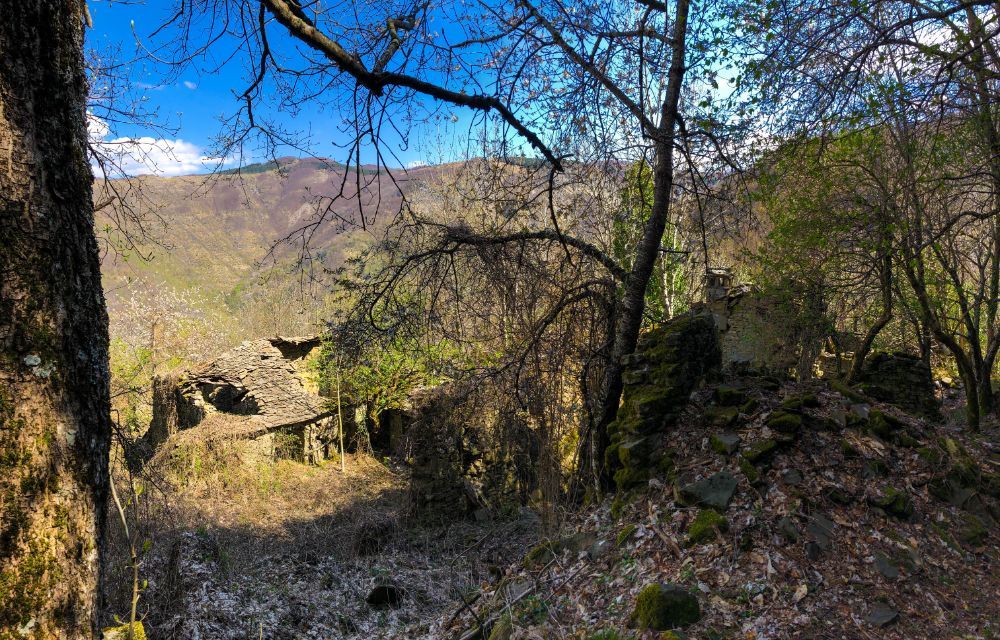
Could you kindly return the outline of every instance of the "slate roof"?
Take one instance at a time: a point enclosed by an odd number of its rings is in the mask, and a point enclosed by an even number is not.
[[[267,429],[306,423],[330,415],[322,398],[305,387],[301,378],[304,357],[321,342],[318,337],[307,336],[290,338],[281,337],[247,341],[211,362],[191,370],[184,376],[183,393],[200,393],[206,401],[220,411],[253,416],[264,423]]]

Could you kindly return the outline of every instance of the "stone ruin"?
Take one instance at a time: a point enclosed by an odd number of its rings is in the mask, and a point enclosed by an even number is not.
[[[246,341],[209,363],[188,370],[155,377],[153,384],[153,415],[151,425],[144,439],[144,449],[151,453],[161,444],[178,432],[190,432],[188,436],[205,442],[223,439],[239,441],[256,455],[317,463],[327,458],[337,434],[336,418],[310,375],[309,366],[321,344],[317,336],[301,337],[279,337]]]
[[[730,370],[766,372],[784,374],[795,369],[801,375],[803,367],[810,368],[818,356],[825,336],[811,335],[801,327],[794,326],[793,313],[779,299],[764,294],[749,284],[733,285],[733,274],[728,268],[710,268],[704,277],[705,301],[695,306],[695,311],[711,313],[719,332],[723,367]]]
[[[855,350],[860,346],[860,337],[849,333],[837,332],[830,333],[800,320],[823,312],[821,306],[804,315],[781,299],[764,294],[749,284],[734,285],[731,270],[724,268],[712,268],[705,274],[704,285],[705,299],[695,310],[711,314],[718,329],[723,368],[736,372],[755,372],[785,375],[793,370],[799,378],[809,377],[818,372],[825,379],[841,379],[851,367]],[[861,390],[872,398],[893,404],[917,415],[936,417],[939,409],[930,367],[917,356],[903,353],[871,353],[864,364],[859,379],[855,381]],[[833,340],[839,345],[838,353],[831,353],[823,348]]]

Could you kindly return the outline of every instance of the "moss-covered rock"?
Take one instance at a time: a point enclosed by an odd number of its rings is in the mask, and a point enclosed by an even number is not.
[[[902,422],[890,415],[878,410],[874,410],[870,412],[868,423],[868,429],[870,432],[886,442],[891,442],[893,438],[893,434],[903,426]]]
[[[738,485],[737,479],[726,469],[703,479],[680,487],[677,496],[680,503],[687,506],[698,505],[714,508],[721,511],[726,509],[735,492]]]
[[[744,404],[740,406],[740,413],[746,415],[750,415],[754,413],[759,409],[760,405],[760,401],[756,398],[751,398],[744,403]]]
[[[728,530],[728,523],[727,519],[712,509],[705,509],[700,511],[692,521],[688,527],[686,544],[689,546],[709,542],[715,539],[718,532],[724,532]]]
[[[759,384],[762,389],[773,392],[780,390],[781,386],[781,380],[774,376],[769,375],[761,378]]]
[[[901,519],[910,519],[914,513],[914,507],[911,498],[903,492],[891,487],[886,487],[880,495],[871,497],[868,503],[880,508],[888,514]]]
[[[826,490],[826,494],[829,499],[836,504],[847,505],[851,504],[853,500],[852,496],[844,489],[838,486],[832,486]]]
[[[737,451],[741,442],[741,438],[737,435],[733,433],[720,433],[709,436],[709,443],[712,449],[716,452],[723,455],[732,455]]]
[[[624,467],[617,470],[613,476],[616,485],[620,491],[624,491],[638,487],[647,483],[651,477],[650,469],[628,467]]]
[[[778,442],[773,439],[767,439],[758,442],[743,451],[742,455],[744,459],[753,464],[764,461],[770,457],[778,449]]]
[[[870,402],[868,398],[857,390],[853,389],[843,382],[834,380],[830,384],[831,389],[839,393],[846,398],[856,403],[865,403]]]
[[[962,515],[958,528],[958,538],[967,544],[974,546],[981,546],[988,536],[989,531],[980,518],[972,514],[967,513]]]
[[[704,415],[706,423],[710,426],[724,428],[732,426],[738,421],[739,415],[739,408],[732,406],[711,406],[705,410]]]
[[[539,568],[544,566],[553,561],[557,556],[557,543],[553,541],[547,540],[538,544],[527,553],[524,559],[524,565],[528,568]]]
[[[761,479],[760,473],[750,461],[744,457],[740,457],[739,466],[741,471],[751,485],[755,485],[759,483]]]
[[[782,408],[793,411],[800,411],[804,408],[815,408],[820,406],[819,400],[816,394],[812,393],[804,393],[802,394],[794,395],[787,398],[782,402]]]
[[[650,584],[643,588],[637,598],[632,619],[640,628],[661,631],[687,626],[696,622],[701,618],[700,607],[696,596],[680,586],[671,584]]]
[[[747,398],[746,393],[740,388],[729,385],[720,385],[714,391],[713,397],[718,405],[726,407],[737,407],[746,402]]]
[[[801,429],[803,421],[800,414],[790,412],[782,410],[776,410],[766,419],[766,425],[771,429],[779,433],[787,435],[796,435]]]

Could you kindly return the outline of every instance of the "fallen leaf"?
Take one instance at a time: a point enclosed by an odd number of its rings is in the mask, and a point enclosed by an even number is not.
[[[793,597],[793,602],[796,603],[800,602],[808,593],[808,586],[803,583],[798,586],[795,591]]]

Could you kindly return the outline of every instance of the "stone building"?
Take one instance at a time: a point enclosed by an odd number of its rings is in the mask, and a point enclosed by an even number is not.
[[[145,438],[146,450],[150,452],[178,431],[197,430],[197,438],[207,440],[226,438],[247,442],[259,454],[317,463],[326,458],[336,430],[335,417],[313,379],[308,366],[321,346],[318,336],[302,337],[279,337],[247,341],[211,362],[188,370],[157,377],[153,384],[153,418]]]
[[[800,377],[808,377],[816,360],[819,356],[825,336],[816,322],[795,303],[765,294],[750,284],[733,285],[733,274],[727,268],[712,268],[704,276],[704,301],[695,308],[710,313],[714,318],[719,331],[723,367],[731,370],[744,371],[756,371],[783,374],[794,372]],[[822,313],[822,308],[812,311]]]

